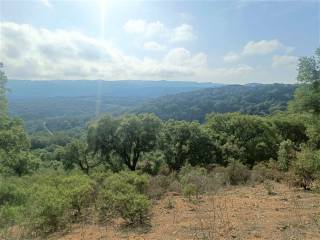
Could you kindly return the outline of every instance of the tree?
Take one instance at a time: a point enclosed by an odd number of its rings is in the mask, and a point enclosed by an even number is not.
[[[294,99],[290,105],[291,110],[298,112],[306,112],[319,115],[320,113],[320,47],[315,52],[315,56],[309,57],[300,57],[298,65],[298,74],[297,79],[303,84],[296,90]]]
[[[7,109],[6,90],[5,85],[7,81],[7,78],[3,71],[0,71],[0,173],[13,174],[20,176],[28,173],[34,170],[38,167],[37,160],[29,151],[30,147],[30,141],[24,129],[23,125],[21,121],[17,119],[9,119],[7,113]],[[0,68],[4,65],[0,64]]]
[[[215,155],[216,151],[215,146],[211,141],[209,135],[201,127],[199,123],[195,122],[190,123],[185,121],[178,121],[170,120],[165,123],[160,135],[160,149],[164,152],[165,160],[171,170],[180,170],[182,166],[188,163],[194,166],[197,165],[204,165],[209,164],[215,162]]]
[[[298,178],[297,183],[302,186],[305,190],[309,190],[314,180],[320,177],[320,150],[315,151],[311,149],[308,147],[304,147],[297,155],[297,159],[294,163],[294,170]]]
[[[101,159],[96,155],[89,151],[87,143],[81,139],[79,140],[75,140],[72,142],[66,145],[65,150],[63,154],[63,162],[65,169],[70,169],[74,168],[74,165],[77,165],[84,173],[89,174],[90,170],[95,167],[101,164]]]
[[[21,121],[16,119],[13,120],[7,119],[4,124],[0,127],[0,172],[8,174],[15,174],[19,176],[29,173],[38,168],[38,161],[33,154],[29,153],[30,147],[30,141],[24,129]]]
[[[108,116],[101,118],[97,123],[93,124],[89,130],[88,137],[88,141],[89,147],[96,153],[101,153],[105,158],[107,162],[110,162],[110,154],[114,153],[121,157],[123,162],[130,170],[134,171],[141,156],[144,153],[152,151],[156,147],[157,139],[157,135],[161,126],[161,120],[152,114],[141,114],[139,115],[127,115],[117,119]]]
[[[292,114],[287,112],[283,112],[270,116],[269,118],[271,122],[275,127],[280,136],[283,141],[287,140],[291,140],[295,145],[298,148],[300,144],[305,143],[307,142],[309,138],[308,138],[306,122],[308,121],[308,117],[301,114]]]
[[[0,124],[2,120],[3,119],[7,117],[7,105],[6,94],[6,90],[5,85],[7,81],[7,78],[5,74],[1,69],[3,66],[3,65],[0,61]]]
[[[289,110],[295,112],[302,113],[308,117],[306,122],[307,124],[307,132],[309,139],[309,145],[313,148],[320,148],[320,96],[320,47],[315,52],[315,56],[309,57],[303,57],[299,59],[298,70],[298,74],[297,79],[302,83],[300,87],[296,90],[294,99],[289,106]]]
[[[222,162],[226,163],[229,158],[239,159],[244,163],[251,165],[255,164],[256,162],[269,160],[271,158],[276,158],[278,149],[278,145],[280,140],[276,130],[272,124],[265,118],[256,116],[239,114],[240,113],[232,113],[228,114],[213,114],[208,116],[207,120],[206,127],[210,133],[212,139],[218,141],[221,149],[223,150],[227,148],[229,150],[222,155],[223,159]]]

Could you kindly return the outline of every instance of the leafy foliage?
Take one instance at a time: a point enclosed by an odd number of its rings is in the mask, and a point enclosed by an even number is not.
[[[222,153],[222,159],[218,162],[225,164],[228,160],[230,158],[238,159],[244,163],[252,165],[257,162],[269,160],[271,158],[275,158],[277,155],[279,141],[279,137],[274,127],[270,122],[263,118],[258,116],[244,115],[237,113],[232,113],[228,114],[213,114],[208,117],[206,127],[210,133],[212,139],[217,140],[220,146]]]
[[[288,171],[291,163],[293,162],[296,156],[296,152],[294,148],[294,144],[291,140],[287,140],[280,143],[278,154],[278,161],[279,169],[283,171]]]
[[[311,186],[314,180],[320,177],[320,150],[314,151],[307,147],[306,147],[302,149],[302,151],[297,154],[297,159],[294,163],[294,170],[297,176],[297,183],[303,187],[305,189],[310,189]]]
[[[215,162],[215,146],[213,142],[211,142],[210,138],[206,131],[201,128],[200,124],[195,122],[178,121],[168,120],[164,125],[160,138],[160,148],[164,154],[165,160],[171,170],[179,170],[184,164],[188,163],[194,166],[197,165],[206,165]]]
[[[110,154],[114,153],[121,157],[122,162],[131,170],[135,170],[138,162],[141,158],[142,153],[151,152],[156,146],[158,132],[161,126],[161,121],[155,116],[151,114],[142,114],[140,115],[126,115],[119,119],[115,119],[109,116],[102,118],[96,123],[93,124],[89,130],[88,137],[89,146],[95,153],[99,153],[105,157],[110,163]]]
[[[121,173],[112,175],[106,178],[103,183],[102,188],[99,194],[97,203],[100,216],[100,219],[103,221],[109,220],[115,216],[119,216],[123,218],[128,224],[143,224],[148,219],[150,207],[150,203],[147,197],[143,194],[146,190],[148,182],[146,176],[139,176],[135,173],[129,173],[123,172]]]
[[[239,112],[246,114],[266,115],[278,111],[285,110],[287,106],[287,102],[292,99],[296,86],[292,85],[274,84],[270,85],[254,84],[250,85],[231,85],[183,93],[162,97],[152,100],[133,110],[133,112],[138,113],[148,112],[153,113],[163,119],[167,119],[186,120],[191,121],[196,120],[203,122],[205,119],[206,114],[214,112],[220,113]]]

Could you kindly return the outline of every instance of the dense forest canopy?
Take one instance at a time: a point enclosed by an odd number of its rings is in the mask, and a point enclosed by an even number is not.
[[[136,108],[133,112],[139,113],[144,112],[154,113],[163,119],[169,119],[171,118],[181,120],[197,120],[203,122],[205,119],[206,114],[214,112],[220,113],[235,112],[240,112],[246,114],[267,115],[277,111],[284,111],[287,107],[287,103],[293,98],[293,94],[296,88],[296,85],[274,84],[250,84],[246,85],[232,85],[195,91],[162,97],[156,99],[146,103]]]

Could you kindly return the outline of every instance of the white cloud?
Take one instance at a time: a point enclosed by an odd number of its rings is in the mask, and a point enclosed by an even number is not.
[[[287,66],[292,67],[296,67],[298,61],[298,57],[294,56],[286,55],[274,55],[272,59],[272,66],[275,67]]]
[[[242,54],[243,55],[247,56],[251,55],[266,55],[274,52],[277,50],[285,48],[283,44],[276,39],[268,41],[269,40],[262,40],[258,42],[251,41],[249,42],[243,47]]]
[[[190,25],[186,24],[182,24],[182,25],[177,27],[173,29],[171,37],[171,41],[173,42],[177,42],[190,41],[194,40],[197,38],[194,34],[193,31],[193,27]]]
[[[54,6],[52,4],[49,0],[40,0],[44,5],[50,8]]]
[[[145,32],[146,28],[146,22],[143,20],[130,20],[126,22],[124,26],[125,31],[127,31],[129,33],[135,33],[140,34]]]
[[[209,68],[206,54],[201,52],[197,53],[193,53],[184,48],[175,48],[170,50],[161,58],[156,59],[147,57],[141,58],[127,55],[107,41],[98,40],[75,31],[38,29],[29,25],[6,22],[2,22],[0,25],[2,33],[2,43],[0,46],[1,58],[5,65],[5,71],[10,79],[39,79],[43,80],[60,79],[70,80],[77,79],[94,79],[117,80],[137,79],[146,80],[181,80],[208,81],[225,83],[230,82],[248,81],[250,76],[254,70],[252,67],[245,65],[240,65],[227,68]]]
[[[154,41],[150,41],[145,43],[144,44],[144,48],[148,50],[159,52],[167,50],[166,49],[166,47],[165,46],[158,43]]]
[[[247,83],[253,80],[249,77],[253,75],[255,71],[256,70],[252,67],[247,65],[241,64],[238,65],[230,68],[224,67],[220,68],[212,69],[207,73],[210,78],[215,79],[220,79],[213,82],[232,83]]]
[[[126,79],[148,79],[152,80],[161,79],[190,79],[197,80],[199,73],[206,68],[206,56],[204,53],[192,54],[186,49],[174,49],[168,52],[162,59],[140,58],[126,55],[119,49],[113,46],[110,42],[97,40],[75,31],[38,29],[26,24],[19,24],[8,22],[1,22],[2,38],[2,42],[0,49],[2,56],[2,60],[5,64],[7,73],[10,78],[23,79],[109,79],[117,80]]]
[[[230,52],[226,54],[223,59],[225,61],[223,62],[230,63],[235,62],[239,60],[240,58],[240,57],[237,53],[231,52]]]
[[[282,43],[278,40],[276,39],[272,39],[274,40],[266,40],[256,41],[258,42],[251,41],[244,45],[240,53],[230,52],[226,54],[223,58],[224,62],[229,63],[236,62],[243,58],[247,57],[251,57],[264,56],[277,52],[281,52],[287,54],[293,51],[294,49],[293,47],[287,46]]]
[[[131,19],[127,21],[124,25],[124,30],[128,33],[135,34],[143,37],[144,38],[151,38],[153,37],[164,38],[173,42],[191,41],[197,38],[193,32],[193,27],[188,24],[183,24],[179,26],[174,28],[170,28],[166,26],[160,21],[150,22],[145,21],[140,19],[136,20]]]
[[[207,58],[206,54],[202,53],[199,53],[195,55],[192,55],[187,49],[183,48],[175,48],[168,52],[164,59],[164,62],[168,64],[180,66],[187,66],[193,68],[203,68],[207,67]]]
[[[163,24],[159,21],[151,22],[147,22],[143,20],[139,19],[140,20],[129,20],[125,23],[124,28],[125,31],[129,33],[138,34],[148,38],[158,34],[162,34],[166,33],[167,30]]]

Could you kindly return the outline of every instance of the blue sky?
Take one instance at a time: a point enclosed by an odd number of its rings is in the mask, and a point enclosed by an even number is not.
[[[164,1],[78,0],[33,0],[27,1],[1,0],[1,59],[4,63],[8,77],[14,79],[41,79],[45,80],[56,79],[94,79],[117,80],[132,79],[155,80],[182,80],[227,83],[247,83],[252,82],[269,83],[276,82],[295,83],[297,61],[300,56],[312,55],[315,49],[320,46],[320,1]]]

